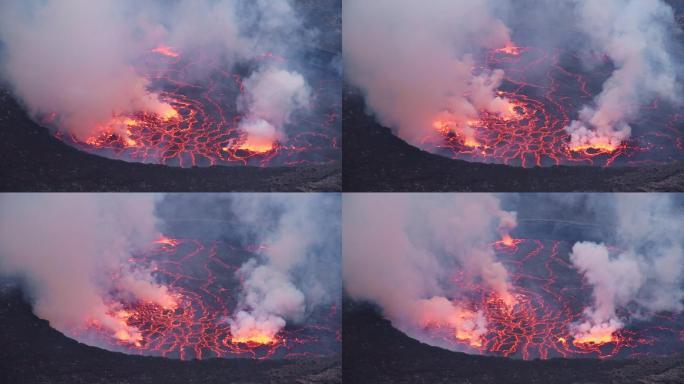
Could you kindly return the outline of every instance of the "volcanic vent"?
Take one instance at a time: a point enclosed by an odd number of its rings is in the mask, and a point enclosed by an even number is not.
[[[2,5],[3,26],[0,30],[3,58],[3,82],[39,124],[49,127],[58,139],[87,152],[119,160],[183,167],[222,165],[290,166],[303,165],[333,165],[339,163],[340,109],[339,30],[335,29],[334,6],[295,1],[279,0],[272,4],[248,3],[233,0],[196,2],[184,0],[167,4],[139,4],[116,2],[50,2],[27,5],[12,1]],[[97,24],[98,33],[93,33],[93,23]]]
[[[664,1],[610,0],[600,5],[589,0],[548,2],[497,0],[470,4],[439,2],[429,9],[410,1],[380,1],[370,6],[361,1],[349,1],[346,10],[345,47],[345,75],[350,84],[362,92],[369,111],[377,121],[409,144],[434,153],[461,160],[525,167],[547,167],[557,165],[611,166],[675,163],[684,159],[684,119],[681,115],[682,63],[681,7]]]
[[[184,359],[198,359],[216,357],[277,358],[295,358],[307,356],[323,356],[335,354],[339,346],[339,331],[340,315],[335,304],[317,310],[305,325],[287,327],[275,335],[255,333],[243,338],[232,336],[228,321],[237,305],[242,283],[236,274],[241,265],[254,256],[254,249],[245,249],[220,241],[204,241],[193,239],[176,239],[164,237],[158,240],[153,250],[148,253],[132,257],[129,263],[155,266],[155,274],[162,281],[168,281],[167,287],[173,298],[167,307],[141,302],[128,303],[125,307],[112,310],[113,315],[140,333],[132,335],[124,331],[112,335],[102,331],[100,339],[92,342],[107,348],[133,354],[156,355]],[[98,323],[92,323],[91,330],[97,331]]]
[[[471,291],[473,308],[482,309],[489,328],[480,340],[461,340],[445,334],[445,341],[453,346],[459,344],[489,354],[527,359],[561,357],[592,357],[605,358],[614,357],[631,358],[652,355],[667,355],[684,349],[684,315],[666,312],[646,321],[636,321],[628,328],[594,337],[576,338],[571,332],[572,324],[582,320],[583,312],[592,294],[591,288],[575,270],[567,256],[570,252],[572,243],[568,241],[545,239],[513,238],[491,244],[510,273],[516,305],[508,307],[498,298],[479,285],[469,286],[457,273],[452,282]],[[625,309],[623,315],[628,315]]]
[[[26,195],[18,194],[3,198],[1,278],[20,285],[32,305],[36,315],[67,336],[91,346],[132,354],[184,359],[227,358],[293,359],[337,356],[340,348],[339,241],[339,199],[334,196],[254,194],[237,195],[67,194]],[[40,242],[22,242],[18,233],[27,233],[28,227]],[[69,226],[63,226],[64,214],[74,214]]]
[[[186,59],[170,47],[162,45],[147,54],[140,61],[140,70],[151,83],[152,87],[171,108],[161,114],[142,112],[115,117],[106,125],[111,126],[83,140],[56,128],[56,137],[82,150],[110,158],[183,167],[219,165],[291,165],[331,163],[338,160],[339,124],[339,102],[336,98],[336,80],[328,71],[321,69],[315,73],[315,81],[311,96],[311,104],[304,110],[297,112],[287,123],[290,133],[287,138],[251,139],[239,126],[248,117],[237,109],[237,101],[245,92],[244,80],[261,65],[276,65],[287,60],[267,52],[253,62],[232,70],[218,70],[206,80],[197,81],[195,73],[207,66],[212,59],[198,54]],[[52,123],[49,115],[42,122],[48,126]],[[315,54],[326,56],[325,52]]]
[[[345,289],[353,300],[371,302],[395,328],[426,344],[468,353],[528,359],[571,358],[629,358],[676,355],[684,350],[684,277],[681,226],[683,201],[677,196],[655,195],[539,195],[435,194],[428,196],[405,194],[365,195],[348,197],[344,221],[345,235],[344,273]],[[516,211],[503,210],[503,206],[516,207]]]
[[[508,100],[510,104],[506,113],[498,114],[482,111],[477,119],[469,122],[475,133],[473,139],[468,140],[450,130],[449,123],[438,119],[434,123],[434,128],[443,133],[444,142],[431,143],[432,151],[455,159],[527,167],[561,165],[590,165],[594,166],[658,164],[684,160],[684,118],[669,104],[656,99],[639,107],[638,119],[632,123],[632,134],[630,139],[616,146],[606,145],[570,147],[571,136],[565,129],[578,114],[581,107],[598,95],[601,86],[612,72],[612,66],[606,57],[603,67],[589,71],[583,69],[578,56],[570,52],[531,46],[523,47],[512,46],[493,50],[483,57],[482,70],[497,68],[504,69],[505,75],[497,95]]]

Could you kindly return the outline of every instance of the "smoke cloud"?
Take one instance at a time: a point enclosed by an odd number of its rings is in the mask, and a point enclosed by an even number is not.
[[[243,109],[251,115],[243,125],[244,131],[258,140],[268,136],[273,139],[286,137],[284,127],[292,111],[307,106],[308,88],[302,74],[286,68],[289,64],[275,60],[257,60],[267,54],[279,55],[294,61],[299,60],[298,53],[289,47],[285,37],[305,41],[316,35],[304,29],[289,0],[242,2],[236,0],[160,1],[146,2],[105,0],[96,2],[84,0],[49,1],[29,0],[10,0],[0,3],[0,40],[4,44],[2,76],[36,119],[50,118],[51,122],[81,141],[86,141],[105,133],[114,133],[122,137],[128,137],[126,116],[143,112],[169,119],[178,116],[171,102],[152,89],[150,81],[145,75],[151,53],[205,58],[201,63],[193,63],[190,75],[198,81],[209,78],[215,70],[228,70],[239,63],[251,65],[255,72],[249,79]],[[273,94],[266,92],[273,80]],[[262,109],[278,107],[274,111]]]
[[[598,341],[610,340],[613,333],[622,328],[629,319],[646,319],[661,311],[681,312],[684,308],[684,239],[681,235],[681,228],[684,215],[681,206],[677,207],[669,195],[648,194],[644,195],[616,195],[613,211],[616,218],[615,240],[617,249],[610,249],[604,244],[581,242],[574,245],[570,258],[576,269],[582,273],[587,281],[593,288],[593,305],[585,310],[584,319],[573,326],[577,340]]]
[[[345,210],[343,220],[343,274],[346,290],[352,298],[369,301],[378,305],[384,314],[397,328],[422,341],[440,343],[425,330],[435,327],[447,330],[476,348],[486,329],[486,321],[482,312],[468,306],[467,293],[451,281],[456,273],[463,273],[467,281],[480,282],[509,306],[515,303],[505,268],[497,259],[491,244],[515,226],[515,213],[502,210],[496,197],[492,195],[468,194],[456,196],[445,195],[375,194],[355,194],[344,197]]]
[[[574,149],[593,148],[615,149],[631,136],[630,122],[638,115],[642,105],[658,98],[674,103],[680,103],[681,85],[677,66],[672,55],[673,39],[678,29],[672,8],[661,0],[613,0],[600,2],[584,0],[578,2],[579,27],[588,37],[592,47],[600,54],[605,54],[614,63],[615,69],[592,104],[583,107],[577,120],[573,121],[566,129],[571,136],[570,148]]]
[[[136,328],[129,326],[119,312],[125,302],[141,301],[154,303],[167,308],[175,307],[175,296],[152,276],[152,267],[131,267],[126,261],[135,252],[147,247],[160,236],[154,211],[155,195],[84,194],[6,194],[0,198],[1,213],[0,226],[0,275],[7,277],[18,277],[26,284],[36,315],[49,321],[51,326],[72,337],[86,335],[88,325],[98,326],[120,340],[136,344],[142,337]]]
[[[246,142],[244,146],[259,150],[267,150],[271,148],[274,142],[285,139],[284,127],[289,121],[293,111],[310,106],[311,93],[306,81],[300,74],[279,69],[270,68],[256,72],[243,82],[244,92],[238,100],[238,108],[245,116],[238,128],[247,134]]]
[[[0,4],[0,39],[5,44],[7,58],[3,74],[34,116],[58,112],[61,125],[81,140],[87,139],[93,131],[101,131],[113,115],[122,114],[143,110],[161,114],[171,106],[160,101],[157,94],[147,91],[148,81],[133,70],[130,64],[138,52],[143,49],[133,38],[133,31],[125,27],[129,22],[126,14],[116,1],[93,2],[84,0],[29,2],[11,1]],[[122,130],[124,125],[117,125],[117,130]]]
[[[415,145],[440,139],[439,131],[447,130],[460,136],[468,144],[477,145],[472,121],[477,121],[481,110],[501,114],[507,113],[509,102],[495,93],[503,78],[502,70],[488,71],[476,70],[474,56],[484,49],[502,48],[511,45],[509,31],[502,21],[493,15],[494,7],[506,2],[498,1],[432,1],[428,7],[422,2],[410,0],[383,0],[375,1],[351,0],[345,2],[343,9],[343,47],[346,78],[365,93],[367,103],[381,123],[394,129],[398,136]]]
[[[393,129],[397,135],[412,144],[429,150],[442,143],[445,132],[454,134],[467,146],[478,147],[476,136],[482,111],[509,116],[512,106],[497,90],[503,82],[504,71],[482,69],[482,53],[487,50],[513,47],[512,39],[551,51],[560,49],[582,58],[590,71],[610,60],[615,69],[593,101],[582,107],[576,119],[564,128],[570,136],[568,146],[574,150],[597,149],[614,150],[630,137],[632,129],[630,125],[638,118],[642,107],[656,99],[677,105],[681,104],[681,68],[675,56],[681,49],[675,39],[681,35],[672,7],[662,0],[612,0],[600,2],[590,0],[564,1],[533,0],[512,2],[505,0],[467,1],[433,1],[428,8],[421,2],[409,0],[394,1],[386,0],[372,2],[354,0],[345,2],[343,13],[345,27],[343,33],[346,79],[363,92],[368,106],[380,123]],[[526,74],[532,83],[547,83],[546,74],[536,67]]]
[[[269,342],[290,322],[301,323],[312,310],[321,304],[339,302],[339,261],[340,253],[339,230],[340,204],[338,196],[312,195],[249,194],[237,196],[232,205],[234,211],[245,226],[247,234],[261,245],[259,257],[251,259],[241,266],[237,273],[243,282],[244,291],[232,316],[228,320],[234,341],[247,342]],[[275,212],[280,212],[275,221],[268,226],[263,221]]]

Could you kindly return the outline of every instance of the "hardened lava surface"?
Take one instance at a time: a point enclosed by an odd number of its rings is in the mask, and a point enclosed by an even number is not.
[[[592,304],[592,289],[571,265],[568,257],[572,246],[571,242],[555,240],[521,239],[510,239],[493,244],[498,257],[506,266],[510,276],[513,293],[517,302],[513,307],[508,307],[480,285],[467,281],[460,273],[453,277],[453,283],[470,298],[471,309],[483,311],[487,324],[487,332],[476,344],[481,353],[509,357],[528,359],[561,357],[570,358],[640,358],[648,356],[668,355],[684,351],[684,314],[660,313],[647,320],[630,319],[626,308],[617,308],[627,326],[613,334],[610,341],[590,341],[573,339],[572,324],[583,321],[583,310]],[[456,349],[468,350],[466,342],[457,340],[454,334],[440,333]],[[458,343],[462,343],[464,347],[458,348]]]
[[[503,115],[481,112],[479,119],[470,123],[475,132],[475,142],[469,142],[459,135],[444,131],[444,143],[436,143],[432,151],[452,158],[476,162],[503,164],[521,167],[564,165],[580,165],[604,167],[614,165],[635,166],[649,164],[666,164],[684,160],[684,116],[668,104],[656,99],[640,107],[635,121],[631,122],[632,136],[617,148],[592,148],[570,149],[570,136],[565,130],[572,120],[577,119],[580,109],[585,105],[591,105],[593,98],[600,93],[602,84],[610,76],[612,68],[607,58],[600,58],[604,64],[591,70],[584,69],[579,58],[569,52],[558,50],[546,50],[535,47],[515,47],[510,50],[502,49],[494,50],[484,57],[480,70],[503,69],[506,73],[498,95],[510,101],[510,110]]]
[[[138,62],[140,72],[152,83],[152,89],[160,93],[160,99],[172,107],[168,117],[142,112],[128,116],[119,116],[115,118],[117,124],[126,126],[127,137],[106,130],[100,135],[80,140],[60,130],[56,130],[56,137],[84,151],[106,157],[128,161],[185,167],[223,165],[290,166],[333,163],[339,161],[340,126],[339,121],[339,80],[328,70],[312,71],[312,104],[307,111],[298,111],[287,125],[288,137],[282,142],[277,142],[268,147],[254,148],[245,144],[246,136],[237,128],[243,116],[237,111],[237,100],[244,91],[243,79],[261,65],[280,66],[286,59],[267,53],[249,65],[238,66],[232,70],[225,70],[200,53],[187,58],[164,46],[150,52]],[[208,79],[197,80],[197,73],[212,68]],[[49,115],[44,123],[50,125]],[[326,56],[325,52],[319,51],[318,55]]]
[[[112,314],[140,331],[142,339],[133,343],[128,334],[118,338],[102,330],[96,343],[110,349],[133,354],[152,355],[184,359],[200,359],[216,357],[229,358],[253,358],[262,359],[277,358],[294,359],[329,356],[339,353],[340,343],[340,314],[336,305],[318,309],[300,325],[289,325],[271,339],[261,342],[235,340],[230,331],[228,320],[237,304],[241,290],[242,283],[235,273],[240,266],[252,256],[255,249],[244,249],[221,242],[210,242],[188,239],[162,238],[156,245],[154,250],[129,260],[134,265],[152,267],[157,278],[165,283],[176,302],[175,308],[164,308],[159,305],[141,302],[128,303],[122,308],[113,309]],[[98,332],[98,327],[95,323],[90,327],[92,331]]]

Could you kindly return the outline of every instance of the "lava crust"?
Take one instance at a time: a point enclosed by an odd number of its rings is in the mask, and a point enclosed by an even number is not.
[[[48,323],[32,314],[31,306],[23,300],[19,291],[3,287],[0,293],[0,340],[6,347],[0,351],[0,381],[7,383],[95,383],[163,383],[177,384],[227,382],[238,383],[262,383],[285,382],[312,383],[341,383],[341,364],[339,356],[293,360],[212,359],[184,361],[159,357],[128,355],[87,346],[65,336],[50,327]]]
[[[373,117],[367,114],[363,98],[357,89],[346,87],[343,98],[343,189],[350,192],[391,192],[395,191],[412,192],[465,192],[469,191],[490,192],[560,192],[595,191],[599,192],[638,191],[684,191],[684,162],[656,165],[599,167],[591,166],[558,166],[525,168],[500,164],[487,164],[448,158],[424,151],[407,143],[394,135],[391,130],[377,123]]]
[[[346,299],[343,303],[343,344],[343,374],[345,382],[360,383],[469,383],[474,384],[497,383],[522,384],[538,383],[555,384],[597,383],[623,384],[630,383],[651,384],[680,383],[684,381],[684,355],[680,354],[670,357],[633,360],[567,359],[559,358],[529,361],[499,357],[479,356],[450,351],[427,345],[409,337],[392,327],[390,322],[381,318],[374,307]]]

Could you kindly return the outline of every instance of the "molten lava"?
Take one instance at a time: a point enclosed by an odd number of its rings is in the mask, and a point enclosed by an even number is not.
[[[478,349],[482,347],[482,340],[481,336],[476,333],[465,330],[457,330],[454,336],[458,341],[467,343],[473,348]]]
[[[89,320],[89,329],[96,332],[101,340],[98,344],[108,348],[134,354],[157,355],[185,359],[218,357],[283,358],[293,358],[310,355],[328,355],[338,352],[340,315],[334,306],[330,311],[324,308],[312,315],[312,320],[303,325],[289,325],[275,335],[252,334],[248,337],[233,337],[227,320],[231,315],[231,310],[236,307],[242,284],[234,272],[248,259],[253,256],[252,251],[221,242],[202,242],[197,240],[163,237],[155,242],[155,248],[148,253],[133,257],[130,261],[132,265],[151,267],[156,275],[169,290],[168,296],[160,299],[160,304],[142,302],[124,303],[111,303],[110,313],[116,321],[114,333],[105,331],[101,324]]]
[[[511,42],[509,42],[505,47],[501,48],[495,50],[495,52],[516,56],[520,55],[522,52],[526,50],[525,48],[517,46]]]
[[[276,343],[277,339],[272,336],[265,334],[255,333],[250,335],[242,336],[232,338],[231,341],[234,344],[241,344],[239,343],[250,345],[266,345]]]
[[[617,341],[612,330],[608,330],[604,332],[599,334],[590,334],[582,336],[576,337],[573,341],[574,345],[580,347],[580,348],[592,345],[600,346],[606,344],[618,342]]]
[[[508,234],[506,234],[500,242],[503,246],[510,247],[514,246],[515,244],[515,240]]]
[[[273,150],[276,145],[275,143],[268,139],[262,138],[247,138],[245,142],[240,145],[238,148],[247,151],[257,153],[265,153]]]
[[[165,45],[162,44],[152,50],[152,52],[169,57],[174,58],[179,58],[180,54],[175,51],[172,47]]]
[[[482,58],[480,67],[474,70],[504,69],[505,79],[497,96],[506,99],[510,104],[507,113],[498,114],[481,111],[479,119],[468,124],[473,130],[472,134],[466,135],[460,134],[438,115],[434,118],[433,129],[444,138],[439,142],[424,140],[424,145],[433,146],[434,152],[456,159],[478,162],[505,164],[524,167],[566,165],[610,166],[614,164],[635,165],[647,163],[668,163],[684,159],[684,119],[674,108],[660,105],[656,100],[653,104],[642,107],[637,120],[632,123],[632,138],[618,145],[611,143],[600,143],[589,146],[571,146],[570,136],[565,130],[572,120],[577,119],[581,106],[586,105],[600,92],[602,84],[613,71],[609,66],[600,67],[589,72],[582,70],[580,59],[571,53],[558,50],[548,51],[533,47],[518,47],[510,44],[505,47],[493,50]]]
[[[83,141],[56,128],[56,137],[82,150],[106,157],[131,161],[185,167],[219,165],[280,165],[319,164],[339,161],[339,97],[334,91],[336,80],[318,74],[318,85],[313,87],[315,106],[308,113],[295,114],[287,128],[287,137],[281,142],[250,137],[238,128],[243,117],[237,111],[237,98],[244,90],[241,79],[250,74],[250,69],[240,68],[231,73],[218,67],[206,81],[198,82],[196,73],[205,73],[207,67],[216,66],[211,59],[200,54],[186,58],[168,46],[162,45],[153,50],[136,65],[137,70],[151,82],[150,90],[160,95],[161,104],[158,111],[141,111],[129,116],[114,116],[112,120],[92,130],[98,134]],[[258,60],[280,63],[283,58],[268,53]],[[42,123],[58,127],[56,114],[48,114]],[[249,68],[257,68],[260,64],[254,63]]]
[[[511,239],[506,238],[491,245],[509,272],[515,302],[511,305],[478,282],[473,282],[460,272],[453,277],[453,282],[466,296],[459,305],[481,312],[486,320],[486,329],[480,335],[454,334],[449,342],[456,348],[463,345],[468,350],[475,349],[487,354],[515,357],[526,359],[560,357],[592,357],[606,358],[618,356],[624,357],[665,354],[682,350],[684,346],[684,315],[661,314],[649,321],[635,319],[625,323],[634,325],[615,331],[610,330],[574,338],[572,326],[583,319],[583,310],[592,303],[592,289],[571,265],[568,254],[573,243],[553,240]]]
[[[594,143],[589,145],[575,146],[570,147],[570,150],[576,152],[581,152],[587,155],[591,153],[598,153],[609,154],[615,152],[620,148],[608,143]]]

